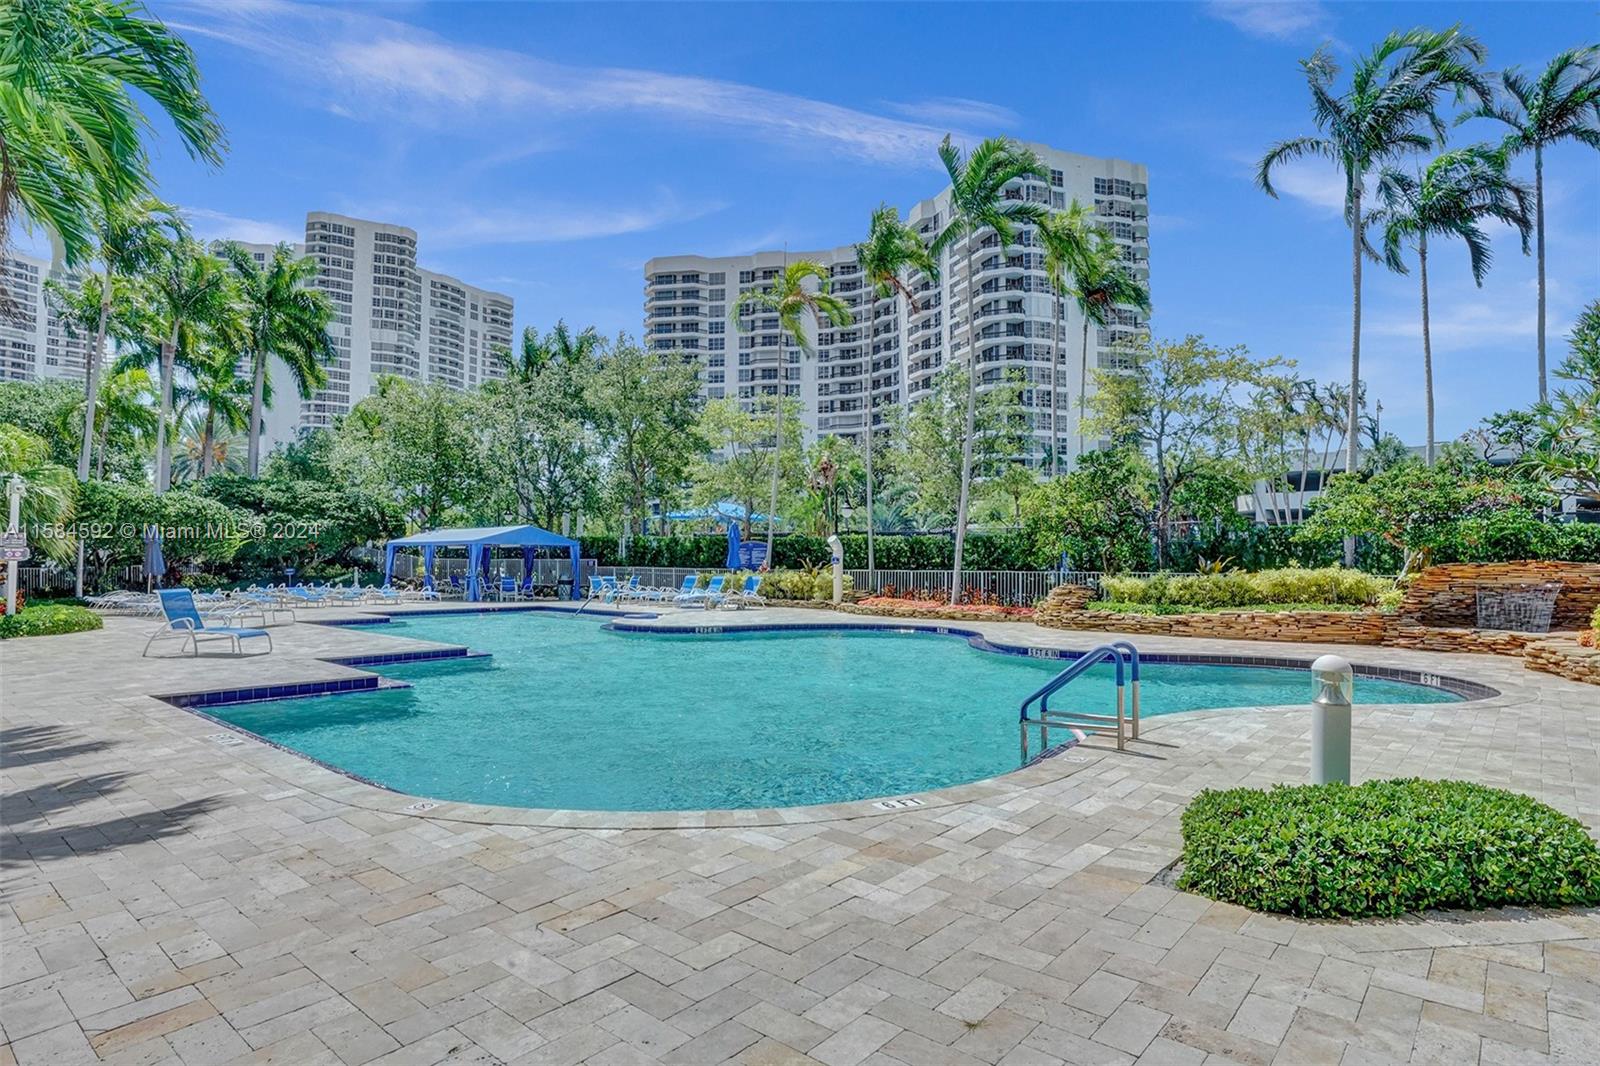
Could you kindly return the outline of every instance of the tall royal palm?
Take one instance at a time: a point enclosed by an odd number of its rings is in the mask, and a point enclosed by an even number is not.
[[[1518,228],[1526,254],[1530,227],[1527,189],[1508,176],[1506,152],[1477,145],[1442,153],[1417,176],[1391,167],[1382,172],[1376,193],[1382,206],[1369,216],[1369,224],[1383,233],[1385,261],[1397,273],[1408,272],[1402,255],[1407,244],[1415,247],[1420,282],[1426,425],[1426,463],[1433,464],[1435,452],[1434,396],[1428,277],[1429,239],[1460,238],[1467,246],[1472,274],[1480,288],[1492,258],[1489,239],[1479,224],[1490,219]]]
[[[1543,150],[1565,140],[1575,140],[1600,150],[1600,45],[1566,51],[1555,57],[1537,78],[1532,80],[1513,68],[1500,74],[1506,97],[1478,109],[1474,115],[1497,119],[1512,128],[1503,145],[1513,155],[1531,151],[1534,159],[1535,222],[1537,250],[1537,347],[1539,400],[1548,399],[1546,355],[1546,298],[1545,203],[1543,177]]]
[[[317,262],[310,257],[296,258],[290,245],[278,244],[269,260],[260,264],[240,244],[228,243],[221,251],[235,272],[238,308],[246,333],[246,353],[250,363],[250,399],[248,420],[247,471],[253,477],[259,473],[262,420],[272,386],[269,376],[269,361],[274,356],[285,364],[300,398],[307,399],[328,383],[325,367],[337,358],[337,352],[326,330],[334,312],[326,294],[309,286],[319,270]]]
[[[194,354],[190,362],[190,381],[183,387],[182,404],[176,420],[179,424],[190,421],[196,430],[197,476],[204,479],[214,472],[219,456],[225,454],[224,440],[245,429],[253,408],[252,382],[238,374],[238,361],[231,347],[208,347]]]
[[[1050,284],[1054,302],[1050,388],[1051,433],[1050,466],[1051,476],[1060,474],[1059,454],[1061,441],[1058,396],[1060,389],[1061,340],[1066,327],[1064,306],[1070,283],[1080,275],[1092,247],[1091,229],[1086,208],[1074,198],[1065,211],[1050,214],[1039,224],[1038,235],[1045,252],[1044,268]]]
[[[59,241],[68,264],[79,264],[92,256],[97,220],[108,209],[146,197],[153,183],[140,135],[150,127],[132,90],[153,101],[166,114],[190,155],[217,165],[224,149],[223,131],[202,94],[193,54],[183,41],[130,0],[7,0],[0,4],[0,248],[6,247],[10,223],[17,218],[45,226]]]
[[[211,338],[207,335],[236,312],[234,283],[224,262],[209,254],[192,238],[183,237],[169,243],[156,264],[144,276],[152,311],[152,327],[159,342],[159,421],[157,426],[156,493],[164,493],[171,484],[171,453],[170,431],[175,371],[180,352],[196,355]]]
[[[864,276],[863,297],[870,304],[868,337],[864,352],[869,366],[869,383],[866,402],[866,432],[864,442],[865,476],[865,508],[867,515],[867,562],[869,571],[875,570],[874,491],[875,413],[871,385],[872,347],[876,343],[878,302],[884,298],[904,297],[908,315],[916,310],[916,300],[906,281],[907,274],[919,272],[932,281],[938,278],[937,264],[920,235],[900,219],[897,208],[882,205],[872,213],[867,240],[854,248],[857,262]]]
[[[1366,180],[1381,166],[1407,154],[1428,150],[1443,140],[1446,128],[1435,109],[1442,94],[1471,95],[1484,105],[1492,99],[1490,91],[1477,67],[1485,55],[1481,44],[1455,27],[1439,32],[1421,29],[1392,33],[1353,66],[1348,90],[1337,95],[1332,87],[1339,70],[1326,50],[1320,50],[1302,63],[1312,101],[1312,118],[1321,135],[1299,137],[1274,144],[1258,164],[1257,182],[1264,192],[1277,197],[1271,178],[1276,167],[1301,158],[1320,157],[1338,166],[1345,183],[1345,217],[1351,232],[1353,297],[1350,406],[1347,412],[1346,471],[1356,471],[1359,424],[1362,255],[1367,251],[1362,199]],[[1354,565],[1354,540],[1345,538],[1345,563]]]
[[[952,572],[951,604],[960,602],[963,553],[971,494],[973,436],[975,431],[976,395],[980,372],[978,346],[976,255],[983,230],[993,231],[1002,260],[1019,224],[1039,224],[1048,213],[1044,205],[1008,192],[1007,186],[1024,178],[1046,179],[1045,167],[1032,151],[1006,138],[988,138],[964,155],[947,134],[938,150],[951,184],[948,218],[929,248],[937,258],[953,251],[956,242],[965,238],[964,308],[966,313],[968,374],[961,471]],[[953,359],[955,321],[950,318],[949,342]]]
[[[1078,395],[1079,455],[1085,448],[1083,425],[1085,420],[1088,372],[1089,326],[1104,327],[1111,321],[1114,310],[1120,306],[1133,308],[1148,315],[1151,306],[1148,287],[1123,263],[1121,247],[1102,229],[1094,229],[1088,247],[1079,262],[1072,291],[1082,322],[1080,345],[1080,377]]]
[[[812,342],[804,327],[806,318],[819,328],[826,322],[838,328],[849,326],[853,320],[848,305],[828,291],[828,274],[825,268],[812,260],[798,260],[786,265],[769,288],[750,289],[740,293],[729,314],[738,330],[744,330],[743,317],[762,311],[776,314],[781,336],[788,336],[804,355],[813,353]],[[777,392],[775,399],[773,467],[766,544],[768,562],[772,561],[782,452],[782,419],[786,388],[786,353],[780,344]]]

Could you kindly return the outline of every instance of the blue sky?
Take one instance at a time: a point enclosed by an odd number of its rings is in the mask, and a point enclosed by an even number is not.
[[[1251,186],[1252,163],[1273,139],[1311,131],[1298,59],[1327,39],[1344,60],[1391,29],[1463,21],[1488,46],[1490,67],[1537,67],[1560,49],[1600,39],[1592,5],[1554,3],[1454,4],[1103,3],[1085,4],[559,4],[499,3],[305,5],[279,0],[152,3],[152,9],[190,39],[232,145],[225,168],[208,172],[163,137],[156,164],[164,196],[188,209],[203,236],[298,237],[306,209],[328,209],[407,224],[418,230],[423,264],[514,295],[519,325],[596,324],[605,331],[640,330],[643,261],[659,253],[731,254],[772,247],[827,247],[856,240],[876,203],[911,204],[942,185],[933,149],[941,134],[1004,134],[1079,152],[1137,160],[1150,166],[1154,325],[1163,337],[1190,333],[1294,360],[1323,380],[1348,375],[1349,265],[1336,176],[1312,165],[1286,173],[1276,202]],[[1534,397],[1534,264],[1503,231],[1485,288],[1473,288],[1460,247],[1438,248],[1431,257],[1440,436],[1455,436],[1485,414]],[[1580,305],[1600,291],[1600,153],[1569,145],[1546,158],[1553,353]],[[1387,428],[1421,439],[1420,338],[1416,279],[1369,270],[1365,364]],[[1458,141],[1499,138],[1498,127],[1476,122],[1457,130]]]

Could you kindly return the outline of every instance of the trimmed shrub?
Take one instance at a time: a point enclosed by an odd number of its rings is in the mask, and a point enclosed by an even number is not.
[[[46,603],[19,610],[16,614],[0,617],[0,639],[56,635],[93,630],[103,629],[103,620],[98,614],[84,607],[71,604]]]
[[[1184,844],[1181,888],[1253,909],[1307,917],[1393,916],[1431,908],[1477,909],[1502,905],[1551,906],[1600,904],[1600,851],[1581,823],[1526,795],[1465,782],[1398,779],[1348,786],[1339,784],[1202,791],[1180,819]]]
[[[1158,574],[1148,578],[1106,577],[1101,583],[1109,600],[1158,605],[1182,605],[1202,609],[1251,606],[1257,604],[1334,604],[1358,606],[1377,604],[1383,595],[1394,588],[1392,580],[1337,567],[1314,569],[1287,568],[1249,573],[1237,570],[1219,574]]]
[[[1360,605],[1325,603],[1257,603],[1236,607],[1211,608],[1184,604],[1156,604],[1122,601],[1091,601],[1084,606],[1090,610],[1139,615],[1154,615],[1159,616],[1198,613],[1222,613],[1246,611],[1280,613],[1299,611],[1339,612],[1350,613],[1361,609]]]
[[[758,588],[759,594],[772,600],[831,600],[833,587],[831,569],[778,571],[766,574]],[[844,577],[843,591],[846,597],[853,591],[853,582],[847,573]]]

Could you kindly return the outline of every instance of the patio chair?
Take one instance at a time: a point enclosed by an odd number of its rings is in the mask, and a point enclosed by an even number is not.
[[[502,576],[499,581],[496,592],[497,598],[501,600],[517,600],[522,598],[516,579],[509,576]]]
[[[758,591],[762,578],[758,575],[751,574],[747,576],[741,588],[729,594],[726,598],[729,605],[740,608],[747,606],[763,607],[767,605],[767,601]]]
[[[147,656],[151,646],[159,640],[177,638],[188,643],[192,655],[198,657],[200,640],[229,640],[235,654],[242,654],[242,639],[261,637],[267,640],[267,654],[272,651],[271,634],[264,628],[239,627],[223,625],[208,625],[196,607],[193,595],[188,589],[160,590],[159,599],[164,619],[162,625],[148,640],[142,655]]]
[[[722,590],[727,576],[719,574],[712,578],[706,589],[695,589],[686,593],[680,593],[675,599],[675,603],[680,606],[700,606],[708,609],[714,606],[720,606],[726,598]]]

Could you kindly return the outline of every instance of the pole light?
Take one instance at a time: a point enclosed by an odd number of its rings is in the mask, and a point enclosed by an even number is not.
[[[1315,688],[1312,709],[1312,783],[1325,784],[1332,782],[1350,784],[1351,743],[1351,708],[1353,693],[1353,670],[1348,661],[1339,656],[1330,654],[1319,657],[1310,667]]]
[[[13,473],[7,484],[7,494],[9,502],[9,515],[7,531],[10,535],[20,533],[20,508],[25,489],[25,483],[20,474]],[[16,613],[18,581],[18,562],[15,558],[7,560],[6,615],[12,615]]]

